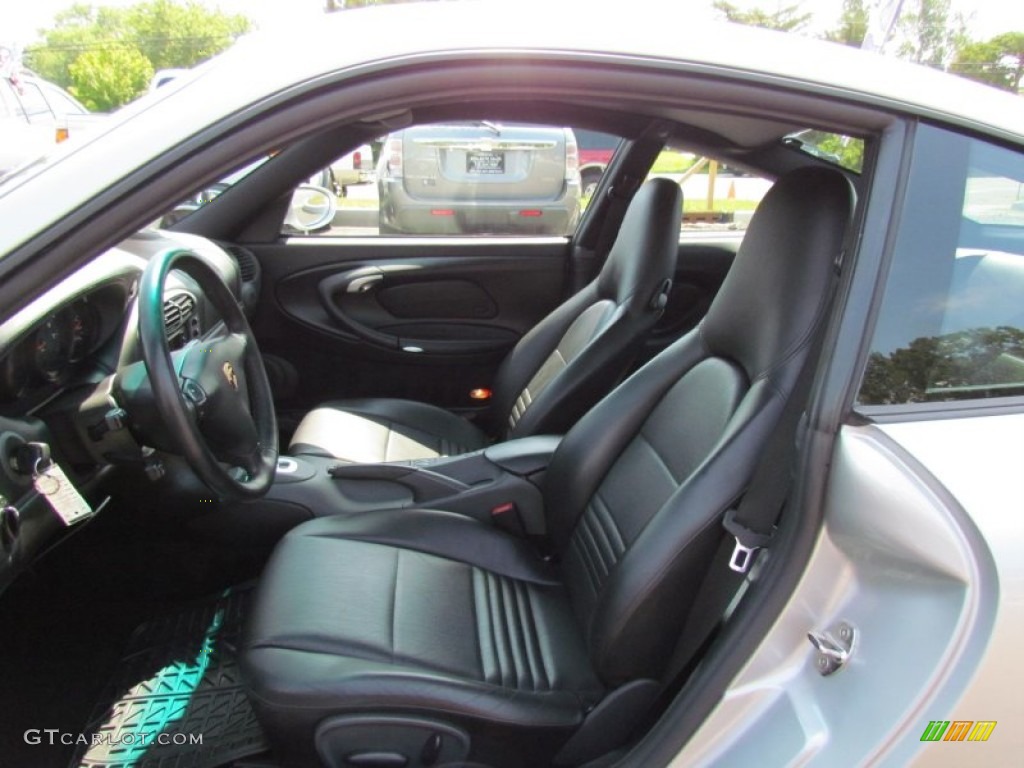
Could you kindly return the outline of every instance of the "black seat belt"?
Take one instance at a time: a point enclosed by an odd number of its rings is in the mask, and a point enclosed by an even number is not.
[[[815,331],[811,346],[775,428],[756,467],[747,490],[737,506],[727,511],[723,520],[723,528],[734,537],[734,545],[728,568],[740,574],[747,574],[758,551],[766,547],[772,538],[779,515],[793,481],[798,451],[799,425],[808,404],[826,325],[823,317]]]
[[[741,600],[750,582],[746,577],[759,551],[769,544],[794,478],[798,451],[799,426],[808,403],[822,348],[837,277],[833,278],[814,328],[807,355],[773,432],[753,473],[747,489],[737,506],[726,512],[722,523],[726,532],[692,608],[663,680],[661,702],[665,703],[685,683]],[[836,264],[836,274],[842,261],[841,255]]]

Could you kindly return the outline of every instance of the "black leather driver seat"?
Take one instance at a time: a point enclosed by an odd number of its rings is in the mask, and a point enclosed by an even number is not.
[[[495,439],[507,439],[545,433],[562,433],[616,384],[634,358],[643,337],[660,316],[675,268],[683,196],[677,184],[661,178],[646,182],[631,202],[615,242],[598,277],[545,318],[519,341],[503,362],[493,384],[494,396],[482,420],[485,430],[440,407],[408,400],[368,399],[328,402],[310,411],[299,424],[288,449],[292,455],[321,455],[362,463],[416,459],[458,454],[482,448]]]
[[[654,698],[709,562],[722,539],[721,518],[743,492],[802,366],[813,328],[819,320],[852,210],[852,188],[840,172],[805,168],[781,177],[760,205],[722,289],[701,325],[637,372],[581,419],[560,444],[545,477],[545,507],[554,561],[543,560],[524,540],[474,519],[436,510],[393,510],[322,518],[296,527],[278,546],[260,581],[243,653],[243,669],[255,709],[279,753],[299,766],[315,763],[316,749],[327,765],[347,765],[364,754],[404,755],[410,766],[470,760],[491,766],[578,764],[620,743]]]

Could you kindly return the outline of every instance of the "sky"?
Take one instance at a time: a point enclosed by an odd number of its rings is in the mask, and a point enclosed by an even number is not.
[[[37,30],[51,25],[55,14],[71,6],[76,0],[3,0],[0,16],[0,42],[24,46],[36,39]],[[975,39],[986,39],[1007,31],[1024,31],[1024,3],[1019,0],[952,0],[953,8],[966,16],[970,33]],[[321,13],[324,6],[323,0],[200,0],[201,4],[233,13],[245,13],[259,26],[269,26],[285,15],[293,19],[299,16],[315,17]],[[826,29],[835,25],[843,0],[741,0],[733,0],[739,7],[754,6],[769,10],[800,2],[804,10],[814,14],[814,29]],[[96,5],[127,6],[140,0],[78,0]],[[695,5],[710,8],[711,0],[687,0],[687,14]]]

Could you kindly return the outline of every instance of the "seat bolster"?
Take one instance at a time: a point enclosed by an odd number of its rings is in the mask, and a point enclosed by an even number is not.
[[[345,712],[426,711],[520,727],[555,728],[575,728],[581,723],[586,708],[600,697],[596,690],[591,699],[583,702],[579,693],[564,690],[524,691],[386,662],[376,662],[334,654],[256,644],[249,647],[243,658],[251,695],[257,705],[274,711],[276,718],[285,710],[316,712],[318,720],[326,713],[341,714]]]
[[[308,413],[297,427],[288,450],[292,455],[315,455],[333,457],[352,462],[368,463],[428,458],[440,455],[456,455],[484,448],[490,441],[482,431],[465,419],[433,405],[401,399],[369,398],[326,402]]]
[[[523,336],[502,363],[494,379],[494,395],[488,414],[489,422],[486,427],[490,433],[501,436],[508,431],[508,418],[517,399],[547,359],[556,349],[569,329],[581,314],[602,299],[597,292],[596,281],[592,281],[554,310]],[[518,430],[516,436],[529,436],[524,430]]]
[[[471,517],[439,510],[402,508],[391,510],[376,510],[350,515],[335,515],[315,519],[293,529],[289,537],[305,536],[367,541],[443,557],[485,569],[498,575],[534,584],[556,586],[561,583],[556,567],[540,559],[532,547],[525,541]]]
[[[707,350],[702,341],[699,329],[695,329],[666,349],[598,403],[566,434],[552,458],[544,479],[544,499],[550,535],[560,551],[566,546],[571,532],[584,508],[611,467],[668,390],[690,369],[708,356]]]
[[[642,346],[646,333],[653,327],[659,316],[656,312],[631,314],[623,307],[617,307],[609,321],[586,347],[543,389],[510,432],[510,437],[548,432],[566,434],[585,413],[587,409],[606,395],[624,374]]]

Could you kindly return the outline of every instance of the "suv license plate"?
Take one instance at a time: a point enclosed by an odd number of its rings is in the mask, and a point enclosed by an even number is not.
[[[466,168],[467,174],[504,174],[505,154],[500,152],[478,152],[468,151],[466,157]]]

